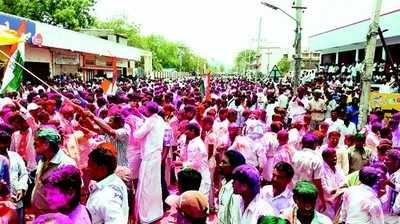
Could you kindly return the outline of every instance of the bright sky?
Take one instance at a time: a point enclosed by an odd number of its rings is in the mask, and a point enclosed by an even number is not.
[[[136,0],[98,0],[96,11],[97,18],[105,19],[125,15],[131,21],[141,25],[142,34],[159,34],[173,41],[183,42],[197,53],[213,62],[223,63],[227,65],[231,65],[236,54],[243,49],[256,47],[256,42],[259,18],[262,18],[262,38],[266,41],[268,46],[277,46],[283,48],[291,48],[293,41],[295,22],[281,12],[272,10],[260,4],[260,0]],[[308,36],[370,17],[374,0],[303,0],[303,4],[306,8],[304,15],[303,36],[306,48]],[[266,0],[267,2],[275,4],[289,13],[295,16],[295,11],[291,7],[294,0]],[[382,12],[387,12],[400,8],[400,0],[383,0]]]

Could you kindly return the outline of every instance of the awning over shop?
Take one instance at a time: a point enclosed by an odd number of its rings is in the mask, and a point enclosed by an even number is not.
[[[138,61],[141,55],[141,50],[136,48],[131,47],[119,44],[113,42],[85,34],[57,27],[42,23],[36,22],[36,35],[40,34],[42,37],[42,41],[41,45],[47,47],[71,50],[72,51],[88,53],[98,55]]]

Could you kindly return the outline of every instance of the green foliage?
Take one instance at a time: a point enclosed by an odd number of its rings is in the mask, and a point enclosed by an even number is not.
[[[289,57],[283,57],[278,63],[277,65],[279,70],[284,74],[288,73],[291,67],[291,61],[287,58]]]
[[[206,60],[193,52],[191,49],[180,43],[170,41],[161,36],[157,35],[143,36],[140,32],[140,27],[136,24],[127,22],[127,17],[117,18],[106,21],[98,21],[92,15],[93,8],[97,0],[0,0],[0,11],[11,14],[54,25],[61,26],[67,29],[78,30],[82,28],[89,28],[110,29],[114,32],[127,37],[129,46],[135,47],[151,51],[153,54],[153,66],[154,70],[159,71],[166,68],[172,68],[178,71],[195,72],[203,72],[204,68],[208,68],[208,64]]]
[[[244,72],[254,68],[256,63],[257,63],[257,53],[255,50],[247,49],[238,53],[238,54],[236,57],[234,62],[236,71],[245,73]]]
[[[93,24],[94,20],[92,13],[96,0],[0,0],[0,8],[2,12],[24,17],[53,25],[61,26],[65,28],[75,30],[81,28],[85,28],[89,27]]]
[[[153,54],[153,70],[160,71],[163,69],[174,69],[178,71],[193,72],[200,71],[198,72],[203,72],[203,68],[208,66],[207,61],[194,53],[194,52],[183,44],[170,41],[159,35],[154,35],[144,36],[140,34],[140,27],[136,24],[127,22],[127,18],[116,18],[106,21],[96,21],[94,24],[94,28],[105,29],[110,29],[117,33],[127,37],[129,46],[140,48],[151,51]]]

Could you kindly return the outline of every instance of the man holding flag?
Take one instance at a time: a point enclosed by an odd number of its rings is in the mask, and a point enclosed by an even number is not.
[[[209,71],[207,75],[202,77],[202,79],[200,83],[200,92],[203,98],[204,98],[208,101],[211,101],[211,71]]]

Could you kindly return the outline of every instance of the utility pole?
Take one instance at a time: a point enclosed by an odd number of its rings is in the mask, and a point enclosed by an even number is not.
[[[360,108],[359,119],[358,130],[361,130],[366,125],[369,108],[369,94],[371,86],[371,82],[374,66],[374,59],[376,47],[376,42],[378,34],[381,8],[382,4],[382,0],[374,0],[374,5],[372,13],[371,22],[367,36],[366,54],[365,61],[365,70],[362,75],[361,82],[362,80],[362,92],[360,102]]]
[[[301,59],[302,53],[302,19],[303,11],[306,7],[302,7],[302,0],[295,0],[295,4],[294,4],[293,8],[296,9],[296,28],[295,33],[296,31],[294,46],[295,44],[295,69],[293,78],[292,82],[294,90],[296,91],[300,83],[299,78],[300,80],[301,72],[301,63],[302,57]]]
[[[257,45],[257,52],[256,59],[257,57],[256,66],[260,65],[259,64],[261,59],[261,37],[262,21],[262,17],[260,17],[259,20],[258,32]],[[260,69],[260,66],[256,68],[257,73],[258,73]]]

